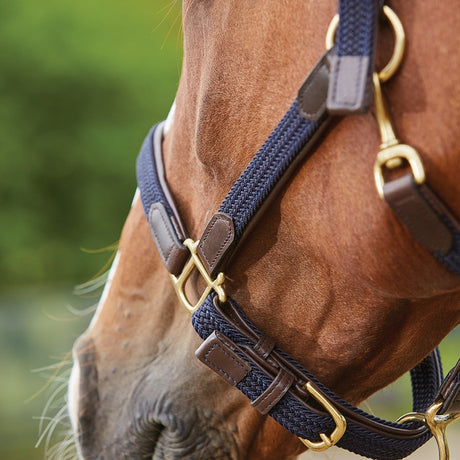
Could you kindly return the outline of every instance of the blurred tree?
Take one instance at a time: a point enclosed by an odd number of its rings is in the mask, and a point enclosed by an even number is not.
[[[39,3],[29,0],[6,1],[0,2],[0,169],[2,176],[0,183],[0,290],[11,285],[38,283],[78,282],[86,279],[96,272],[102,262],[101,258],[88,257],[80,251],[80,247],[103,247],[117,240],[135,189],[134,165],[138,149],[149,127],[155,122],[165,117],[175,94],[180,68],[179,7],[166,1],[136,0],[128,3],[109,0],[90,1],[48,0]]]

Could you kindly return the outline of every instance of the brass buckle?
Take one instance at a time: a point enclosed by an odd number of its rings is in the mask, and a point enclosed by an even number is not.
[[[220,302],[226,302],[226,294],[222,286],[225,279],[224,273],[220,272],[214,280],[209,276],[196,251],[199,244],[199,239],[195,242],[191,239],[186,239],[182,244],[189,249],[190,257],[183,269],[182,273],[177,277],[171,274],[170,276],[172,280],[174,288],[179,299],[185,308],[192,314],[198,309],[212,290],[214,290],[217,294]],[[186,283],[195,268],[197,269],[206,283],[206,287],[198,301],[194,306],[187,297],[185,290]]]
[[[330,414],[336,424],[335,428],[329,437],[325,433],[320,433],[321,442],[313,442],[303,438],[299,437],[300,441],[311,450],[318,452],[325,451],[337,443],[342,437],[346,430],[347,424],[344,417],[323,395],[311,382],[307,382],[302,388],[304,391],[308,391]]]
[[[439,455],[439,460],[449,460],[449,451],[446,430],[447,426],[460,418],[460,414],[438,414],[444,403],[443,401],[438,401],[428,408],[427,412],[425,414],[417,413],[409,413],[401,417],[396,421],[399,423],[417,422],[423,424],[429,428],[438,445]]]

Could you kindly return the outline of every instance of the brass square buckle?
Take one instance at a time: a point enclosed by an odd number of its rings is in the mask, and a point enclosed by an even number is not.
[[[325,433],[320,433],[321,442],[313,442],[303,438],[299,437],[300,441],[310,449],[317,452],[325,451],[337,443],[342,437],[346,430],[347,425],[346,420],[344,417],[330,402],[311,382],[307,382],[302,388],[304,390],[309,392],[329,413],[337,425],[329,437]]]
[[[174,275],[170,274],[174,288],[179,299],[185,308],[192,314],[198,309],[212,290],[213,290],[217,293],[219,301],[223,303],[226,301],[226,294],[222,285],[224,283],[225,277],[224,273],[220,272],[214,280],[209,276],[196,251],[200,241],[198,239],[195,243],[192,239],[186,239],[182,244],[189,249],[190,257],[185,265],[181,274],[177,277]],[[186,282],[192,273],[195,267],[207,284],[201,296],[195,305],[192,304],[187,297],[185,290]]]

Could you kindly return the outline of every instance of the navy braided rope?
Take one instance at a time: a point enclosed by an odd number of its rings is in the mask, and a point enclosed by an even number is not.
[[[430,355],[417,366],[410,371],[412,390],[413,408],[413,412],[425,413],[427,409],[427,401],[433,402],[433,394],[437,395],[437,393],[441,385],[443,378],[440,353],[438,347]]]
[[[253,158],[247,167],[231,189],[221,205],[219,211],[230,215],[234,221],[235,231],[235,243],[239,240],[244,230],[254,215],[268,196],[271,191],[291,163],[316,132],[324,120],[316,122],[304,119],[299,113],[297,99]]]
[[[381,460],[395,460],[409,455],[427,441],[431,436],[429,432],[416,439],[406,440],[387,438],[349,421],[345,434],[337,445],[352,452],[371,458],[377,458]],[[319,433],[330,433],[334,428],[334,424],[330,417],[324,417],[306,409],[295,397],[288,393],[270,410],[269,415],[287,429],[296,435],[314,441],[320,441]],[[213,295],[212,293],[192,316],[192,324],[202,339],[206,339],[215,329],[222,332],[239,346],[254,346],[254,344],[223,318],[213,305]],[[249,399],[254,400],[269,387],[272,381],[263,371],[249,362],[241,352],[235,352],[251,366],[251,372],[236,385]],[[367,418],[388,426],[396,427],[401,426],[393,422],[382,420],[359,409],[342,400],[327,388],[298,363],[281,350],[275,347],[277,352],[303,373],[322,391],[332,400]],[[428,390],[422,392],[423,397],[417,396],[417,408],[423,412],[428,408],[434,399],[438,390],[437,384],[427,386]],[[434,370],[434,359],[431,354],[415,369],[414,374],[419,378],[426,373],[426,367]],[[238,307],[242,316],[259,338],[261,334],[245,315],[243,311]]]
[[[376,20],[379,3],[375,0],[341,0],[339,3],[339,12],[340,20],[337,31],[337,43],[336,47],[338,56],[368,56],[372,57],[374,53],[375,41]]]
[[[149,215],[150,208],[153,203],[159,203],[163,204],[169,216],[173,216],[173,212],[163,191],[158,175],[153,152],[153,141],[156,129],[161,125],[156,124],[149,132],[142,145],[136,164],[137,183],[141,193],[141,198],[146,216]]]

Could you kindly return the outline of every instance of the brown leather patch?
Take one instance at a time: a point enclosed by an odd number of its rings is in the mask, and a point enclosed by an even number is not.
[[[329,113],[336,115],[343,115],[353,113],[361,113],[367,111],[372,101],[372,73],[369,68],[371,62],[369,56],[343,56],[333,55],[331,58],[331,63],[329,84],[327,100],[327,109]]]
[[[175,275],[180,274],[185,263],[189,255],[188,250],[180,243],[173,225],[164,207],[161,203],[153,203],[150,209],[148,219],[150,231],[165,265],[169,272]]]
[[[215,330],[194,353],[198,359],[220,375],[229,383],[234,386],[244,378],[250,370],[250,366],[233,351],[237,346],[223,334]]]
[[[209,275],[214,277],[225,260],[229,252],[234,245],[234,225],[231,217],[223,213],[215,213],[212,217],[206,227],[200,240],[197,252]]]
[[[412,173],[386,183],[383,188],[385,199],[397,218],[405,225],[417,242],[430,251],[438,253],[445,254],[451,249],[453,242],[453,237],[451,232],[441,219],[439,214],[435,210],[431,204],[420,191],[418,186],[413,182]],[[429,194],[433,200],[440,201],[427,185],[422,185]]]
[[[256,399],[250,404],[260,412],[265,415],[279,402],[289,389],[294,381],[294,376],[282,367],[276,377],[267,389]]]
[[[334,51],[328,50],[320,59],[301,86],[298,92],[299,112],[301,116],[309,120],[316,121],[320,119],[326,112],[326,104],[328,92],[329,80],[330,57]]]

